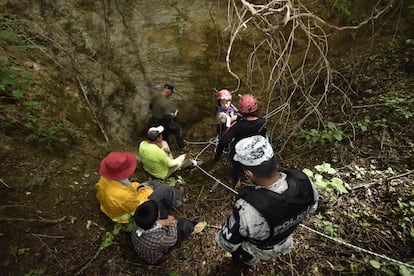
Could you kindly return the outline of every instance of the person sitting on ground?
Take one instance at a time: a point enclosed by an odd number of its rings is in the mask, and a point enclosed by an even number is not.
[[[157,202],[150,200],[138,206],[134,214],[134,218],[135,224],[131,236],[132,243],[136,252],[141,260],[149,264],[156,264],[162,262],[163,257],[167,255],[172,248],[181,241],[193,234],[200,233],[206,225],[206,221],[198,222],[187,220],[178,220],[170,215],[165,219],[160,219]]]
[[[230,92],[225,89],[221,89],[217,94],[217,108],[216,112],[217,124],[216,128],[218,136],[221,137],[225,132],[238,117],[236,108],[233,107],[231,102],[232,96]]]
[[[168,210],[181,205],[183,197],[183,190],[178,190],[166,185],[150,181],[142,183],[132,182],[128,179],[136,169],[137,161],[135,154],[127,152],[111,152],[100,163],[100,177],[99,181],[96,185],[97,192],[96,196],[99,203],[101,211],[115,222],[122,223],[128,223],[130,217],[139,205],[151,199],[159,203],[161,218],[167,218]]]
[[[170,98],[174,91],[174,86],[169,84],[165,84],[162,89],[160,93],[155,94],[152,98],[150,104],[150,108],[152,116],[153,124],[155,126],[162,125],[165,130],[164,137],[165,141],[169,142],[169,134],[175,134],[176,141],[178,145],[179,149],[184,149],[185,145],[183,135],[183,130],[180,124],[176,122],[176,118],[178,111],[170,100]]]
[[[259,135],[240,140],[235,147],[236,152],[234,159],[241,163],[245,174],[256,185],[243,188],[238,194],[239,198],[234,205],[233,212],[222,227],[221,231],[217,233],[215,239],[220,248],[231,253],[234,264],[253,266],[260,260],[269,260],[281,254],[287,254],[293,246],[292,233],[308,214],[315,212],[318,205],[318,194],[314,185],[307,175],[300,170],[292,169],[281,172],[277,170],[277,161],[268,139]]]
[[[148,128],[147,139],[141,142],[138,149],[138,155],[143,165],[144,170],[154,177],[163,180],[169,177],[176,171],[182,169],[188,169],[194,167],[197,163],[197,161],[187,158],[187,154],[182,154],[174,159],[167,142],[163,140],[163,135],[164,127],[162,126]]]
[[[231,127],[227,129],[223,136],[219,140],[216,150],[214,160],[219,161],[223,154],[224,149],[231,143],[229,157],[231,158],[232,166],[232,178],[236,188],[240,187],[240,180],[242,169],[240,163],[234,160],[235,150],[234,145],[242,139],[259,134],[259,135],[266,136],[267,129],[265,128],[266,120],[259,116],[259,107],[256,99],[252,94],[247,94],[240,97],[239,107],[239,111],[243,117],[236,121]]]

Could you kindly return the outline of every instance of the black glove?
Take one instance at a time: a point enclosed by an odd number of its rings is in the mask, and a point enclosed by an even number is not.
[[[243,250],[242,246],[240,246],[236,251],[232,252],[232,260],[234,265],[240,265],[244,263],[248,263],[253,257],[252,255],[247,252]]]

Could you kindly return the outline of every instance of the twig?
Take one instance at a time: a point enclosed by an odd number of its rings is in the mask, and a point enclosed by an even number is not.
[[[220,226],[213,225],[207,224],[206,227],[217,229],[222,229],[222,227]]]
[[[373,182],[366,183],[353,187],[352,190],[354,190],[364,187],[369,187],[373,185],[378,184],[378,182],[377,181]]]
[[[8,188],[10,188],[10,186],[6,183],[3,181],[4,180],[0,178],[0,182],[5,186]]]
[[[79,275],[83,273],[83,271],[87,269],[90,265],[98,256],[103,250],[102,250],[100,246],[99,248],[93,257],[74,275]]]
[[[47,223],[54,224],[52,223],[57,223],[61,222],[65,220],[66,216],[63,217],[58,219],[39,219],[21,218],[14,218],[0,217],[0,221],[10,221],[27,222],[34,222]]]
[[[388,181],[398,178],[408,175],[414,172],[414,170],[410,170],[410,171],[394,176],[390,177],[386,179]]]
[[[55,239],[63,239],[67,237],[63,236],[52,236],[44,234],[30,233],[33,235],[39,237],[43,237]]]
[[[40,234],[35,234],[31,233],[31,235],[39,239],[39,240],[44,246],[45,247],[46,247],[47,252],[52,254],[52,255],[58,264],[65,273],[66,271],[66,270],[63,266],[59,261],[56,256],[53,252],[55,251],[53,250],[40,238]]]
[[[79,77],[80,76],[76,76],[77,80],[82,92],[85,99],[94,118],[100,129],[107,143],[108,142],[109,142],[108,136],[106,134],[102,125],[98,119],[96,114],[93,109],[91,104],[87,96],[86,90],[83,85]]]
[[[202,193],[204,189],[204,185],[203,184],[202,188],[201,188],[198,196],[194,206],[198,207],[198,203]]]

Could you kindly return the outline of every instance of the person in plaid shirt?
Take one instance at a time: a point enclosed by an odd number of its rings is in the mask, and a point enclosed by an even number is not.
[[[177,220],[171,214],[165,219],[160,219],[157,202],[150,200],[138,206],[134,214],[134,219],[135,223],[134,228],[131,234],[131,239],[135,250],[142,261],[149,264],[157,264],[162,262],[164,256],[166,256],[175,245],[192,234],[200,233],[206,225],[206,221],[198,222],[187,220]]]

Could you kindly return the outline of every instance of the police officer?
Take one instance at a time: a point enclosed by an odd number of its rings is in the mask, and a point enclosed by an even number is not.
[[[305,218],[307,214],[315,212],[318,201],[318,194],[311,180],[301,171],[293,169],[282,172],[277,171],[277,162],[271,145],[266,138],[259,135],[241,139],[235,146],[236,153],[234,159],[242,164],[245,176],[250,179],[256,185],[246,187],[240,190],[239,197],[234,206],[232,213],[216,236],[216,242],[223,250],[231,252],[234,264],[245,264],[252,267],[260,260],[269,260],[280,254],[287,254],[293,246],[292,234],[301,221]]]
[[[176,140],[179,148],[182,149],[185,147],[183,136],[183,131],[181,126],[175,121],[178,111],[178,109],[175,109],[169,98],[174,91],[174,86],[165,83],[160,93],[155,94],[152,99],[150,105],[153,121],[153,126],[164,126],[164,131],[163,135],[165,141],[169,142],[169,134],[175,134]]]

